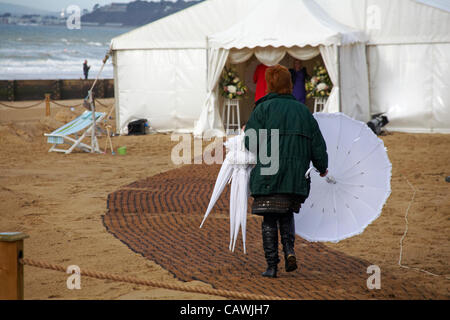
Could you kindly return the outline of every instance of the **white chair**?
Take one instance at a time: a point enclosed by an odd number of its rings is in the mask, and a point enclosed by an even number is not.
[[[314,113],[323,111],[324,108],[327,100],[327,98],[314,98]]]
[[[91,111],[85,111],[84,113],[70,122],[60,128],[49,134],[44,134],[47,138],[47,142],[52,144],[52,146],[49,150],[49,152],[62,152],[69,155],[76,147],[86,152],[92,152],[101,153],[97,143],[94,143],[94,148],[82,142],[87,135],[92,133],[94,125],[93,116]],[[96,112],[95,116],[97,124],[105,117],[106,113]],[[71,147],[67,149],[58,149],[57,145],[67,144]],[[83,132],[79,138],[77,134],[79,132]]]
[[[224,103],[224,106],[222,112],[222,118],[224,122],[224,128],[226,128],[226,134],[228,135],[231,128],[237,131],[233,131],[235,132],[239,132],[241,123],[240,120],[240,111],[239,100],[237,99],[226,99]],[[225,119],[225,111],[227,115]],[[231,116],[230,118],[230,114],[231,112]]]

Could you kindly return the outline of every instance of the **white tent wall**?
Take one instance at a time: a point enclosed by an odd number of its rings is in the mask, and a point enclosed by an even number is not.
[[[335,112],[340,112],[340,103],[341,99],[340,84],[340,66],[339,57],[340,49],[336,44],[331,46],[320,46],[320,52],[324,62],[326,68],[333,86],[324,108],[324,112],[334,113]]]
[[[148,120],[151,127],[160,132],[170,131],[183,132],[192,132],[194,123],[199,118],[201,107],[205,101],[206,91],[206,53],[204,49],[162,49],[154,50],[147,49],[143,50],[121,50],[115,52],[117,76],[116,101],[119,105],[118,112],[118,129],[121,134],[127,134],[127,124],[131,121],[143,118]]]
[[[391,130],[409,132],[433,132],[450,133],[450,79],[448,75],[450,71],[450,44],[415,44],[411,45],[401,45],[369,46],[369,53],[372,105],[372,113],[379,113],[386,112],[391,123],[389,127]]]
[[[369,39],[369,44],[427,43],[450,42],[450,13],[432,6],[428,5],[412,0],[366,0],[366,12],[367,16],[365,29]]]
[[[365,122],[370,120],[369,84],[365,44],[359,43],[357,44],[340,46],[339,51],[339,55],[340,65],[339,70],[340,74],[341,112],[357,120]]]
[[[225,135],[223,124],[220,116],[218,107],[219,101],[218,83],[224,67],[225,67],[229,54],[229,50],[221,49],[208,49],[207,62],[207,80],[205,88],[207,89],[206,98],[203,103],[199,119],[195,123],[193,132],[194,136],[199,137],[205,136],[207,138],[215,136],[221,137]]]
[[[368,44],[373,45],[378,44],[425,43],[450,42],[450,13],[444,10],[433,6],[434,2],[425,0],[420,1],[410,0],[315,0],[332,18],[341,23],[360,30],[364,30],[368,38]]]
[[[450,14],[443,5],[436,6],[436,1],[394,0],[316,0],[330,16],[342,23],[365,31],[368,37],[367,57],[369,66],[370,99],[371,113],[386,113],[390,121],[387,127],[394,131],[417,132],[450,132],[450,99],[449,95],[450,81],[448,76],[450,60]]]

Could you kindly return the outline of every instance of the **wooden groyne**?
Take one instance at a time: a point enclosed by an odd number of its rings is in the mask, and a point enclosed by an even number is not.
[[[13,101],[36,100],[44,99],[45,94],[50,94],[52,100],[78,99],[86,97],[89,90],[95,80],[70,79],[68,80],[0,80],[0,101]],[[114,79],[100,79],[97,83],[94,89],[94,96],[97,98],[114,98]]]

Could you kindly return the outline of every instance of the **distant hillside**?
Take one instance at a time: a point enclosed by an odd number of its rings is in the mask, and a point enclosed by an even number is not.
[[[28,7],[9,3],[0,2],[0,14],[9,13],[13,14],[14,15],[20,15],[29,14],[44,15],[42,16],[49,15],[56,16],[59,14],[57,13]]]
[[[182,0],[178,0],[177,2],[164,1],[158,2],[150,2],[138,0],[127,4],[115,3],[105,6],[96,8],[93,12],[86,14],[82,16],[82,22],[97,23],[101,24],[110,23],[120,23],[126,26],[137,26],[144,25],[199,3],[204,0],[192,1],[186,2]]]

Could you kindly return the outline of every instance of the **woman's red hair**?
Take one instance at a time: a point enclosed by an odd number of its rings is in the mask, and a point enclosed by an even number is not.
[[[293,86],[291,78],[291,75],[289,71],[286,67],[279,65],[274,66],[270,67],[266,70],[265,77],[267,83],[267,87],[268,93],[288,94],[292,94]]]

